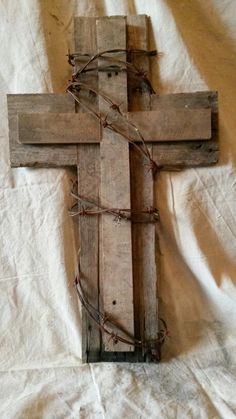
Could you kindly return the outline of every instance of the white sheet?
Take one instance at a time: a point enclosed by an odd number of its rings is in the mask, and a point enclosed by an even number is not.
[[[0,325],[0,417],[4,419],[21,418],[198,418],[234,418],[236,412],[235,389],[236,251],[236,178],[235,174],[236,146],[235,90],[236,86],[236,13],[235,0],[122,0],[86,1],[4,0],[0,2],[1,36],[0,89],[1,93],[0,238],[0,306],[2,315]],[[166,319],[172,335],[163,349],[163,362],[159,365],[80,365],[80,316],[77,299],[73,287],[77,251],[72,220],[68,217],[70,182],[76,175],[72,171],[45,169],[11,169],[9,165],[6,93],[17,93],[63,91],[71,72],[65,57],[68,47],[73,48],[73,15],[132,14],[145,13],[151,16],[152,28],[152,44],[164,53],[152,70],[152,79],[157,91],[163,93],[215,89],[219,90],[221,160],[216,167],[185,170],[179,173],[162,173],[158,182],[158,203],[161,215],[160,242],[162,255],[161,278],[159,290],[161,316]]]

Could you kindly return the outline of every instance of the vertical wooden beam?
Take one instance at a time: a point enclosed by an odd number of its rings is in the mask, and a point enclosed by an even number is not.
[[[124,223],[116,226],[111,216],[104,216],[102,222],[97,217],[80,219],[80,233],[81,251],[80,262],[82,272],[86,280],[84,283],[86,292],[92,304],[96,307],[106,311],[108,315],[130,334],[134,335],[133,324],[133,304],[131,238],[128,223]],[[102,185],[99,191],[100,177],[100,161],[99,145],[81,146],[78,149],[80,160],[80,164],[78,168],[79,192],[98,201],[100,193],[101,204],[114,207],[130,207],[130,201],[124,200],[125,196],[129,196],[129,166],[128,152],[124,152],[124,148],[129,148],[127,144],[117,136],[109,134],[109,138],[105,135],[103,139],[110,145],[114,154],[110,155],[109,148],[101,148],[101,179]],[[158,324],[156,288],[155,239],[155,227],[151,225],[142,225],[134,224],[132,228],[133,250],[135,325],[135,337],[154,341],[158,335]],[[76,51],[82,52],[95,53],[97,47],[96,36],[98,37],[98,51],[116,48],[126,48],[126,40],[120,41],[120,32],[125,26],[125,18],[99,18],[97,22],[97,29],[94,18],[79,18],[75,19]],[[103,336],[103,353],[100,344],[100,333],[96,325],[83,313],[83,361],[89,361],[108,360],[112,361],[127,360],[134,361],[149,360],[145,353],[141,354],[128,345],[120,343],[116,345],[110,340]],[[134,209],[142,209],[147,206],[153,205],[154,197],[153,189],[154,185],[150,174],[143,165],[144,161],[132,147],[130,161],[132,173],[131,181],[132,193],[132,205]],[[99,86],[97,86],[97,74],[92,72],[82,76],[85,82],[107,94],[117,102],[122,102],[123,110],[127,111],[126,78],[123,73],[116,75],[112,73],[110,77],[105,73],[99,72]],[[148,43],[147,20],[146,16],[130,16],[127,23],[128,47],[147,49]],[[129,110],[133,111],[150,109],[150,99],[149,94],[145,89],[145,85],[135,85],[133,80],[129,92]],[[135,57],[135,64],[149,71],[149,59],[145,57]],[[128,226],[128,244],[123,249],[121,244]],[[100,99],[99,104],[101,113],[106,114],[108,110]],[[128,183],[121,187],[120,176],[125,177]],[[98,305],[98,293],[101,292],[102,308]],[[124,22],[119,24],[119,29],[115,26],[118,20]],[[115,194],[115,190],[122,192],[120,196]],[[114,236],[110,236],[110,227],[114,232]],[[98,268],[99,264],[101,276],[99,280]],[[91,106],[91,95],[87,99]],[[94,108],[97,104],[94,97]],[[100,260],[97,259],[100,249]],[[116,181],[119,187],[115,188]],[[115,166],[118,171],[114,171]],[[128,174],[124,176],[126,170]],[[114,264],[109,262],[113,260]]]
[[[79,224],[80,265],[83,283],[83,288],[91,304],[97,309],[99,309],[99,216],[92,217],[79,217]],[[100,145],[92,144],[90,145],[80,145],[77,147],[78,153],[78,192],[96,202],[99,202],[100,177]],[[98,327],[88,315],[84,308],[82,308],[82,358],[83,362],[95,362],[100,360],[100,332]],[[96,53],[97,48],[96,41],[96,18],[75,18],[75,50],[78,52],[92,54]],[[83,81],[93,88],[97,89],[97,74],[92,72],[85,75]],[[88,94],[84,93],[83,101],[91,106],[92,97]],[[92,105],[96,108],[97,104],[94,98],[94,102]],[[81,107],[80,111],[84,110]]]
[[[100,243],[101,249],[100,255],[101,259],[100,281],[103,309],[109,318],[115,322],[125,332],[124,336],[134,335],[133,294],[132,254],[131,235],[131,223],[123,220],[118,225],[111,216],[106,214],[102,216],[101,225],[101,239]],[[111,208],[131,208],[130,189],[129,145],[118,135],[107,130],[103,130],[103,138],[100,146],[101,158],[101,201],[103,206]],[[114,49],[126,49],[126,19],[122,17],[107,17],[97,20],[97,40],[98,52]],[[99,71],[99,91],[107,95],[116,103],[121,105],[123,111],[127,111],[127,75],[123,72],[109,74]],[[134,351],[134,346],[121,342],[116,343],[110,338],[104,335],[103,338],[104,350],[110,352],[125,352]],[[110,110],[101,98],[98,107],[104,116]],[[122,54],[118,57],[126,61],[126,54]],[[103,60],[99,58],[99,64],[105,64]]]
[[[158,311],[157,288],[157,273],[155,237],[156,233],[156,229],[155,224],[134,224],[132,228],[133,259],[134,289],[135,327],[136,337],[148,342],[158,340]],[[154,191],[155,184],[150,169],[148,172],[147,163],[143,157],[135,148],[131,147],[130,161],[131,163],[131,188],[132,210],[142,210],[143,208],[155,206]],[[142,49],[146,50],[149,48],[148,43],[148,19],[146,15],[127,16],[128,32],[128,49]],[[129,86],[129,111],[142,111],[150,109],[150,95],[145,84],[136,82],[136,85],[130,81]],[[142,56],[133,58],[132,62],[138,67],[149,73],[149,58]],[[143,352],[144,358],[148,359],[153,356],[159,358],[159,352],[158,345],[153,344],[151,353],[147,354],[145,349]],[[151,156],[153,151],[150,145],[149,149]]]

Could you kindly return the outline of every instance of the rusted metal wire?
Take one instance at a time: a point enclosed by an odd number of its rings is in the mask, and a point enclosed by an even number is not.
[[[159,221],[159,214],[158,209],[153,207],[149,207],[143,210],[122,209],[114,208],[107,208],[85,196],[78,194],[77,195],[72,191],[71,193],[72,197],[76,199],[76,201],[90,206],[90,207],[82,205],[80,211],[72,211],[75,205],[75,203],[72,207],[70,213],[71,216],[92,216],[101,215],[105,213],[109,214],[114,216],[114,222],[120,223],[121,220],[130,221],[134,223],[155,223]],[[138,216],[143,218],[137,218]]]
[[[132,49],[115,49],[109,50],[99,54],[99,55],[103,55],[106,53],[127,53],[127,55],[140,56],[148,56],[148,57],[160,55],[161,54],[156,51],[158,50],[152,50],[136,49],[130,48]],[[90,58],[96,56],[93,54],[76,52],[72,53],[68,49],[68,55],[67,53],[69,63],[73,66],[77,65],[76,64],[75,61],[76,57],[77,59],[81,57],[88,57]]]
[[[98,119],[99,119],[102,126],[120,135],[124,139],[134,145],[139,151],[142,154],[148,159],[149,165],[149,170],[151,170],[154,176],[161,167],[152,159],[147,145],[142,134],[136,125],[127,120],[125,116],[122,112],[119,104],[115,103],[111,98],[99,91],[81,82],[80,76],[88,71],[96,71],[98,67],[88,68],[90,64],[99,59],[115,62],[116,64],[116,70],[123,71],[125,70],[133,74],[142,80],[148,87],[150,93],[155,93],[150,81],[147,76],[147,73],[130,62],[118,59],[113,54],[125,54],[137,56],[157,56],[158,54],[156,50],[151,50],[151,51],[140,49],[111,49],[93,55],[76,53],[72,54],[69,51],[68,56],[70,64],[74,66],[76,63],[76,57],[81,57],[79,56],[89,57],[85,64],[78,68],[76,72],[73,75],[71,84],[67,87],[67,92],[72,95],[75,101],[84,107]],[[138,135],[142,145],[136,144],[133,137],[120,130],[119,126],[113,122],[109,122],[108,118],[108,114],[104,116],[87,105],[79,96],[80,90],[86,90],[94,95],[103,99],[108,105],[110,109],[117,112],[121,116],[122,116],[127,125],[134,130],[136,135]],[[102,70],[106,70],[106,66],[102,65]]]
[[[125,71],[132,74],[136,77],[141,79],[145,83],[148,88],[150,93],[155,93],[151,83],[147,76],[147,73],[130,62],[128,61],[117,59],[113,54],[126,54],[129,56],[148,56],[148,57],[160,55],[155,49],[150,51],[141,49],[111,49],[93,55],[76,53],[71,54],[69,51],[68,56],[68,61],[72,66],[76,66],[76,58],[83,56],[84,57],[89,57],[86,63],[76,70],[72,77],[72,81],[76,81],[80,75],[89,71],[104,71],[104,65],[95,67],[88,69],[88,66],[95,61],[100,58],[106,61],[110,61],[115,62],[118,66],[114,72]],[[109,55],[112,54],[112,56]]]
[[[148,352],[153,352],[153,348],[157,347],[165,342],[166,338],[169,337],[169,333],[166,322],[162,319],[158,319],[162,325],[162,326],[159,330],[157,339],[146,341],[141,340],[129,335],[118,325],[105,313],[103,313],[91,304],[83,288],[80,267],[79,263],[79,270],[75,280],[75,285],[78,296],[81,303],[87,314],[101,331],[103,333],[110,336],[114,344],[121,342],[134,347],[140,348]]]
[[[149,164],[149,169],[152,171],[154,178],[156,174],[162,167],[157,164],[152,158],[149,151],[147,144],[141,132],[137,126],[126,118],[125,114],[121,110],[120,105],[114,102],[111,98],[106,95],[87,85],[79,81],[71,83],[67,88],[67,92],[71,95],[76,102],[83,107],[97,118],[100,122],[103,128],[109,129],[115,133],[119,134],[121,138],[130,143],[147,159]],[[90,92],[95,95],[102,98],[106,102],[109,107],[110,111],[116,112],[121,117],[123,121],[130,129],[135,135],[129,135],[120,128],[119,124],[109,121],[109,112],[104,116],[99,112],[93,109],[89,106],[80,98],[79,94],[81,90],[84,90]],[[137,134],[140,140],[141,144],[136,144],[135,138]]]
[[[108,129],[117,134],[126,141],[132,144],[147,160],[147,165],[152,172],[154,178],[158,171],[163,168],[153,160],[143,135],[135,124],[128,120],[122,111],[121,106],[113,101],[110,97],[82,82],[80,77],[87,72],[104,71],[108,72],[108,77],[112,71],[116,74],[120,72],[126,72],[140,79],[147,87],[150,94],[155,92],[148,78],[146,73],[130,62],[118,58],[113,55],[124,54],[138,56],[153,56],[157,55],[157,51],[150,51],[135,49],[113,49],[93,55],[76,53],[72,54],[68,53],[68,61],[73,66],[77,65],[77,59],[81,57],[88,58],[86,62],[77,69],[72,78],[72,81],[66,90],[74,99],[78,104],[91,113],[100,121],[102,128]],[[105,313],[102,312],[91,304],[83,288],[83,280],[79,260],[79,265],[78,274],[75,280],[75,287],[81,304],[88,316],[100,330],[103,333],[109,336],[115,344],[121,342],[139,349],[144,353],[148,354],[153,358],[158,358],[159,348],[169,335],[166,323],[163,319],[159,319],[159,330],[157,334],[157,339],[147,341],[143,338],[139,339],[129,335]],[[79,203],[79,210],[71,212],[71,216],[97,216],[105,213],[114,216],[115,221],[148,222],[156,222],[160,219],[158,209],[150,207],[139,211],[130,209],[107,208],[103,206],[91,199],[72,192],[72,196],[76,199],[76,203],[72,206],[71,210]],[[86,91],[90,94],[96,97],[100,97],[107,105],[109,110],[106,115],[102,115],[100,112],[94,109],[85,102],[80,95],[81,91]],[[124,129],[115,121],[110,116],[115,113],[126,125],[128,130]],[[101,60],[97,65],[91,67],[91,65],[100,58]],[[137,135],[141,144],[136,143]]]

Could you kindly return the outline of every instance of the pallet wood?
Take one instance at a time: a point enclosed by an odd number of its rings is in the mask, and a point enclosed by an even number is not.
[[[155,224],[134,224],[132,226],[133,260],[134,288],[135,334],[137,339],[142,339],[144,342],[157,339],[159,330],[158,323],[158,309],[157,286],[159,263],[156,250],[156,228]],[[146,161],[132,145],[130,151],[131,177],[131,188],[132,208],[138,211],[147,207],[155,207],[155,184],[151,172],[147,170]],[[128,30],[128,48],[141,49],[147,50],[149,48],[148,39],[148,19],[146,15],[127,16]],[[145,84],[140,87],[129,90],[129,111],[147,111],[150,107],[150,94],[146,90]],[[141,68],[149,74],[149,58],[145,57],[134,57],[132,63]],[[142,356],[142,361],[148,361],[151,354],[144,351],[140,354],[136,348],[136,353],[139,358]],[[160,359],[160,348],[156,345],[153,349],[156,359]],[[152,157],[153,150],[153,146],[149,145],[149,151]]]
[[[157,164],[167,170],[169,169],[195,167],[212,165],[217,163],[219,159],[219,147],[217,141],[204,141],[206,142],[198,141],[194,142],[188,141],[183,144],[179,143],[164,143],[156,144],[153,148],[153,158]]]
[[[71,144],[76,143],[81,144],[86,143],[97,143],[101,142],[101,135],[100,122],[93,114],[80,112],[76,114],[62,113],[18,113],[18,122],[19,142],[25,144]],[[143,135],[146,141],[150,142],[194,140],[203,140],[211,138],[211,109],[162,109],[155,111],[127,113],[127,120],[136,126]],[[128,130],[128,134],[133,141],[140,142],[140,138],[135,129],[129,126]],[[121,120],[121,127],[118,125],[121,130],[127,131],[126,124]]]
[[[32,108],[35,112],[68,112],[73,112],[74,102],[67,94],[32,94],[17,95],[12,94],[7,95],[8,107],[9,140],[10,150],[10,161],[11,167],[77,167],[77,154],[75,145],[44,145],[43,147],[36,145],[24,145],[19,143],[17,125],[17,116],[18,112],[32,112]],[[153,150],[155,159],[159,165],[171,167],[172,166],[187,167],[213,165],[217,163],[219,158],[218,132],[217,130],[218,118],[217,109],[212,114],[212,127],[213,139],[208,141],[194,141],[186,141],[182,143],[177,143],[173,142],[155,144]],[[214,107],[217,103],[213,97],[217,94],[214,92],[201,92],[203,101],[214,109]],[[155,109],[158,96],[152,96],[152,108]],[[213,99],[207,101],[207,96]]]
[[[77,154],[75,145],[57,145],[53,146],[44,145],[43,148],[37,145],[27,146],[19,143],[18,137],[17,120],[17,114],[21,112],[70,112],[74,112],[74,103],[71,97],[66,94],[29,94],[19,95],[12,94],[7,95],[8,109],[9,138],[11,167],[48,167],[77,166]],[[171,101],[173,107],[178,108],[185,106],[192,109],[201,108],[212,108],[212,132],[213,136],[211,141],[204,142],[198,141],[194,143],[186,141],[181,143],[155,144],[154,150],[154,157],[161,166],[169,166],[192,167],[216,164],[219,158],[218,135],[218,109],[217,92],[204,92],[184,93],[163,96],[152,95],[151,100],[151,109],[156,110],[169,106]],[[134,111],[138,108],[138,102],[141,97],[148,96],[145,93],[142,95],[134,89],[129,88],[129,101],[136,102],[131,98],[135,98],[137,104],[130,108]],[[89,76],[93,83],[96,79],[95,75],[91,73]],[[83,18],[78,18],[82,24]],[[95,38],[95,28],[93,28],[94,36]],[[75,22],[80,22],[76,18]],[[131,32],[135,33],[134,28]],[[140,57],[135,59],[140,60]]]
[[[103,310],[125,333],[124,337],[134,336],[133,290],[131,224],[123,219],[117,226],[113,218],[107,214],[101,216],[100,267],[100,282]],[[113,208],[131,208],[130,187],[129,144],[117,134],[103,129],[103,135],[100,147],[101,157],[101,203],[104,207]],[[122,17],[107,17],[97,20],[97,36],[98,52],[113,49],[126,49],[126,19]],[[98,85],[99,91],[108,96],[117,103],[121,103],[122,111],[127,111],[127,73],[121,72],[108,78],[106,73],[98,72]],[[115,342],[104,334],[103,338],[104,350],[111,352],[127,352],[135,350],[133,346],[122,342]],[[99,110],[105,115],[109,110],[103,100],[99,100]],[[123,53],[120,59],[127,59]],[[99,59],[99,64],[103,65],[103,60]]]
[[[70,112],[74,112],[75,107],[74,102],[68,94],[30,94],[18,95],[13,94],[7,95],[8,107],[9,138],[10,150],[10,162],[12,167],[30,166],[39,167],[52,167],[75,166],[77,165],[77,159],[76,146],[72,145],[49,146],[45,145],[43,148],[39,146],[35,145],[32,146],[20,144],[18,140],[17,113],[22,112],[61,112],[65,113]]]
[[[135,236],[133,235],[133,250],[137,257],[137,261],[136,266],[134,261],[134,274],[135,278],[134,285],[134,289],[136,292],[136,296],[134,296],[134,303],[136,308],[135,315],[135,333],[137,338],[140,337],[140,332],[139,315],[143,306],[139,305],[140,290],[139,287],[138,275],[145,273],[144,279],[147,279],[146,284],[147,290],[149,290],[149,274],[148,276],[149,267],[146,262],[142,268],[142,260],[138,258],[138,254],[141,258],[146,245],[146,252],[152,251],[155,247],[155,226],[151,225],[145,226],[142,232],[143,240],[137,228],[141,227],[134,223],[132,235],[136,230],[139,238],[139,243],[134,240]],[[90,350],[86,352],[86,344],[83,345],[83,360],[92,361],[123,362],[127,361],[132,362],[142,362],[146,360],[146,356],[138,350],[134,352],[107,352],[103,351],[99,352],[96,345],[98,341],[95,336],[95,339],[90,339]],[[146,48],[147,28],[147,20],[146,16],[128,16],[127,21],[128,45],[142,48]],[[90,49],[91,39],[95,39],[94,28],[92,18],[75,18],[76,50],[84,52],[83,41],[86,35],[90,37],[88,44],[89,48],[88,52],[92,54],[96,52]],[[145,109],[144,105],[149,99],[149,94],[144,93],[141,95],[132,90],[129,94],[129,109],[136,110]],[[155,338],[158,332],[156,327],[157,323],[157,304],[156,291],[151,295],[152,299],[149,303],[146,297],[146,309],[147,313],[151,309],[152,314],[156,315],[155,326]],[[87,331],[85,321],[83,320],[83,342],[87,342],[87,337],[95,334],[98,330],[94,323],[89,320],[87,326]],[[98,288],[96,288],[96,274],[91,280],[93,284],[89,281],[88,288],[90,297],[92,289],[93,293],[93,305],[95,305],[94,300],[96,301]],[[154,261],[154,272],[152,268],[152,273],[156,281],[155,254],[153,253],[153,260],[149,260],[150,264]],[[144,58],[143,63],[148,70],[148,58]],[[147,204],[153,204],[152,196],[146,200]],[[96,78],[91,74],[93,78],[92,84],[96,89]],[[150,332],[146,326],[147,339]],[[82,311],[84,320],[87,314]],[[137,167],[137,174],[140,172],[139,167]],[[77,149],[81,152],[82,148],[81,146]],[[140,252],[139,250],[143,245],[143,250]],[[88,35],[86,32],[85,28],[88,28]],[[136,58],[136,63],[141,59]],[[94,257],[91,256],[90,264]],[[154,287],[156,290],[156,283],[155,281]],[[132,199],[132,206],[135,200]],[[140,248],[140,242],[142,242],[142,246]],[[78,39],[81,42],[78,44]]]
[[[25,144],[56,144],[89,143],[93,143],[100,142],[100,123],[92,114],[80,112],[75,114],[65,113],[18,113],[18,122],[19,142]]]
[[[155,95],[151,95],[151,109],[154,110],[170,108],[181,108],[196,109],[200,108],[211,109],[212,135],[212,139],[206,142],[198,141],[195,142],[187,141],[183,143],[156,144],[154,148],[154,152],[153,156],[155,161],[160,165],[168,167],[174,166],[179,167],[191,167],[206,166],[217,163],[219,158],[218,125],[218,94],[214,91],[203,91],[201,92],[172,94],[159,96]]]
[[[144,136],[145,140],[155,142],[193,140],[197,140],[201,139],[203,140],[211,138],[211,109],[161,109],[160,110],[143,112],[128,113],[128,120],[135,124],[140,131]],[[131,136],[135,130],[130,130]],[[135,136],[136,141],[138,137]]]
[[[184,93],[180,93],[161,95],[154,95],[156,94],[151,95],[151,109],[153,110],[174,108],[175,109],[181,108],[185,107],[185,109],[197,109],[202,108],[207,109],[211,109],[213,114],[218,114],[218,93],[215,91],[199,91],[197,92]],[[217,129],[217,122],[215,118],[213,118],[212,125],[213,128]]]
[[[99,311],[99,216],[92,217],[79,217],[79,230],[80,258],[80,266],[83,280],[83,287],[89,300],[94,307]],[[78,155],[78,164],[77,168],[78,178],[78,193],[90,198],[96,202],[99,202],[100,183],[100,148],[98,144],[81,145],[77,147]],[[100,361],[101,343],[101,336],[100,331],[96,324],[90,318],[82,306],[82,362],[95,362]],[[84,18],[78,17],[74,19],[75,37],[75,50],[80,52],[93,54],[97,52],[96,35],[96,18]],[[86,77],[86,81],[92,88],[97,89],[97,76],[92,73],[87,73]],[[91,106],[91,97],[85,91],[83,100]],[[93,98],[93,104],[94,110],[98,108],[97,99]],[[76,106],[76,111],[83,111],[80,107]]]

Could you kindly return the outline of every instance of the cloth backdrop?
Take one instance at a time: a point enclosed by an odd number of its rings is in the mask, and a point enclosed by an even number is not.
[[[1,419],[104,418],[234,418],[236,414],[235,396],[236,392],[235,380],[236,260],[236,129],[235,105],[236,71],[236,0],[50,0],[1,0],[0,5],[1,58],[0,65],[1,118],[0,208],[0,412]],[[191,169],[160,174],[157,186],[160,217],[161,278],[159,284],[160,314],[167,321],[171,335],[163,349],[163,359],[160,365],[101,364],[81,365],[81,319],[79,306],[73,283],[76,270],[77,250],[75,227],[67,212],[71,202],[70,194],[71,182],[77,176],[74,170],[22,168],[11,169],[9,163],[6,93],[33,93],[64,92],[71,70],[65,58],[69,47],[73,50],[73,19],[74,15],[97,16],[117,14],[148,14],[151,18],[151,47],[163,53],[161,58],[152,68],[152,82],[158,93],[166,93],[194,91],[211,89],[219,91],[220,133],[220,163],[214,167]]]

